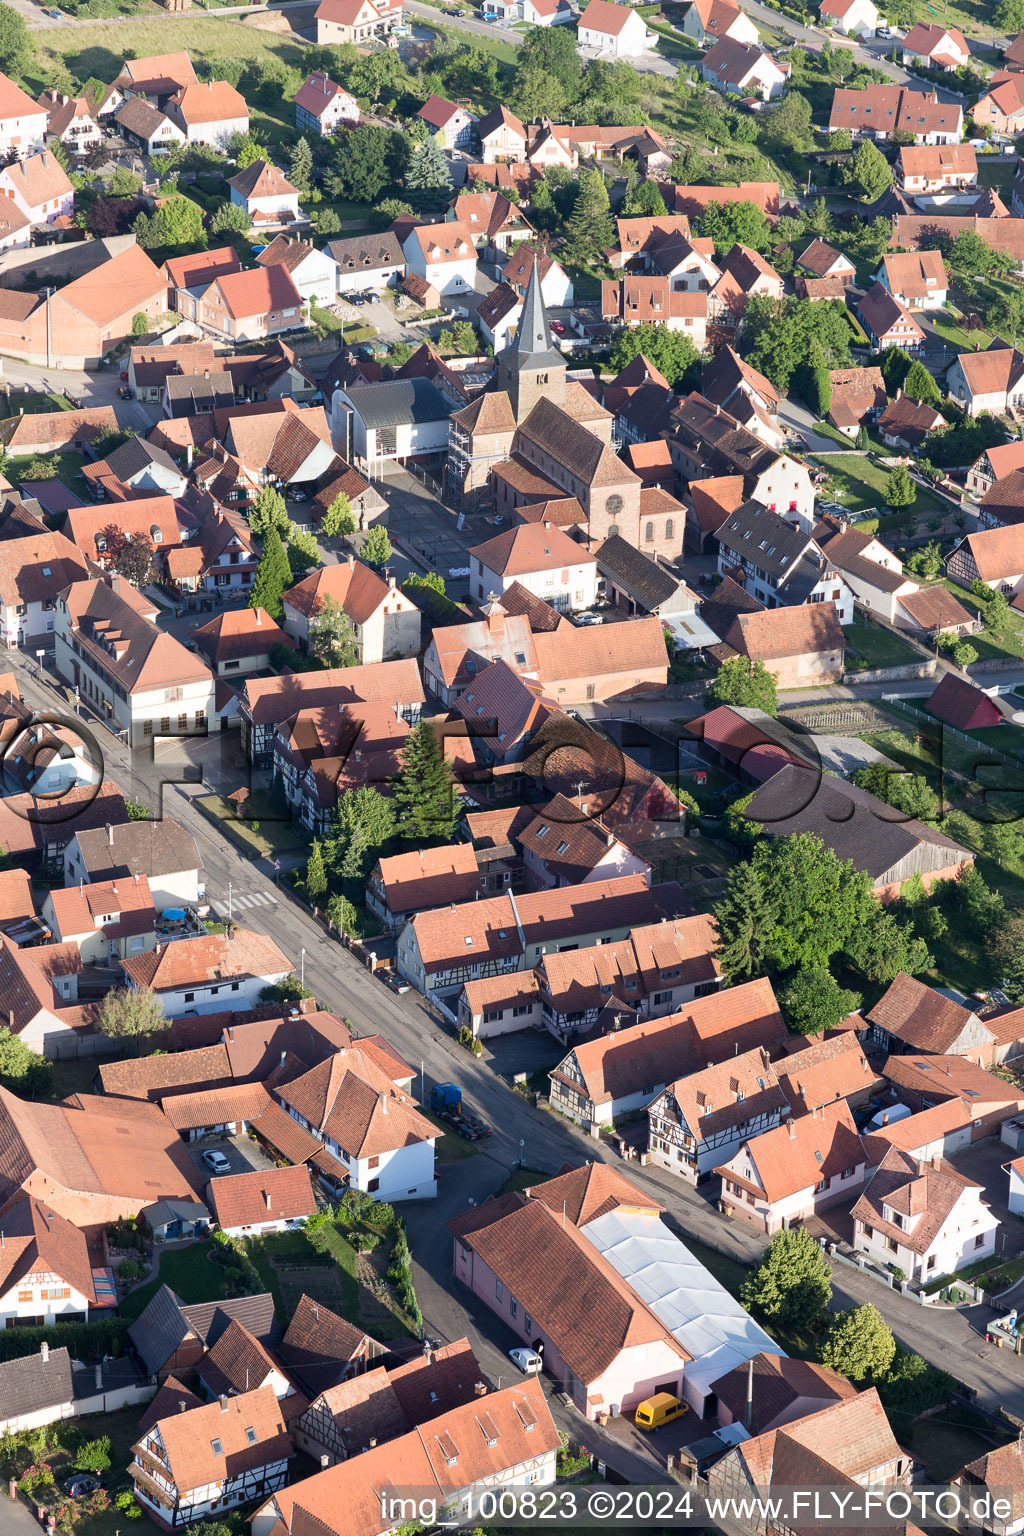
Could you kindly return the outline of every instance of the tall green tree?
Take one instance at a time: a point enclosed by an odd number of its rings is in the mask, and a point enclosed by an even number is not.
[[[252,224],[252,219],[244,206],[224,200],[212,215],[210,229],[213,234],[246,233]]]
[[[734,657],[724,662],[708,687],[705,696],[708,702],[715,705],[730,705],[759,709],[774,717],[778,715],[778,700],[776,679],[762,661],[749,662],[746,657]]]
[[[168,249],[185,247],[191,250],[204,249],[208,243],[201,210],[195,202],[185,196],[175,196],[168,199],[155,209],[151,217],[140,214],[135,222],[134,229],[138,242],[145,249]]]
[[[337,601],[329,595],[317,604],[310,618],[308,626],[308,652],[330,669],[354,666],[358,660],[358,647],[351,621],[345,611]]]
[[[917,976],[932,967],[933,959],[924,940],[916,936],[912,925],[899,922],[894,915],[880,907],[851,933],[846,943],[845,952],[849,963],[869,981],[879,985],[887,985],[902,972]]]
[[[305,880],[307,892],[315,904],[326,894],[328,882],[322,847],[319,839],[314,839],[307,862]]]
[[[758,142],[770,150],[779,149],[802,152],[809,150],[813,145],[813,132],[811,124],[812,110],[809,100],[797,91],[789,89],[779,104],[760,114]]]
[[[365,870],[365,863],[371,854],[377,856],[396,836],[397,819],[395,801],[372,785],[364,785],[340,799],[332,816],[331,833],[324,850],[325,859],[331,873],[341,878],[357,878],[344,872],[353,841],[357,847],[361,869]]]
[[[831,956],[844,947],[857,925],[866,920],[874,900],[868,875],[837,855],[812,834],[762,837],[754,846],[749,863],[750,870],[761,879],[755,887],[741,864],[733,870],[715,912],[724,957],[732,955],[734,939],[743,935],[743,951],[749,956],[749,968],[727,973],[731,981],[764,974],[775,975],[799,968],[827,968]],[[753,935],[746,937],[750,920],[740,897],[757,894]]]
[[[322,536],[331,538],[349,534],[355,531],[357,523],[349,498],[344,492],[339,492],[333,499],[321,519],[320,531]]]
[[[384,566],[392,557],[393,551],[385,524],[379,523],[371,526],[360,549],[360,557],[366,564],[376,567]]]
[[[47,1093],[52,1083],[52,1069],[50,1063],[29,1048],[7,1025],[0,1027],[0,1085],[24,1097],[32,1097]]]
[[[877,1380],[889,1371],[896,1353],[896,1343],[892,1331],[876,1308],[869,1303],[835,1313],[820,1349],[820,1359],[823,1364],[854,1381]]]
[[[444,754],[441,740],[431,724],[424,720],[410,733],[403,750],[401,771],[395,782],[394,796],[400,834],[407,840],[435,840],[446,842],[451,840],[458,815],[458,806],[451,767]]]
[[[451,191],[451,173],[441,144],[436,136],[430,136],[419,146],[411,146],[404,178],[405,189],[411,193],[442,192],[448,195]]]
[[[785,1326],[802,1326],[814,1320],[826,1307],[831,1297],[831,1276],[827,1261],[815,1240],[803,1227],[776,1232],[755,1273],[742,1285],[740,1297],[743,1304],[767,1320],[776,1321]]]
[[[345,134],[336,146],[327,188],[332,196],[363,203],[376,203],[382,192],[396,181],[395,151],[391,130],[369,122]],[[405,145],[401,142],[401,152],[404,157]]]
[[[24,17],[9,4],[0,4],[0,71],[14,80],[22,79],[32,63],[34,48]]]
[[[99,1030],[108,1037],[128,1040],[141,1038],[167,1027],[167,1019],[154,992],[148,989],[116,987],[105,994],[97,1021]]]
[[[276,620],[283,616],[282,594],[292,585],[292,573],[280,535],[276,527],[271,527],[264,540],[248,603],[249,608],[263,608]]]
[[[896,511],[913,504],[916,499],[916,488],[906,465],[897,464],[888,476],[883,494],[887,506]]]
[[[623,329],[618,335],[612,346],[609,360],[612,370],[619,371],[641,353],[659,370],[673,388],[678,388],[687,370],[698,361],[698,354],[691,340],[684,332],[671,330],[663,323],[644,322],[640,325]]]
[[[702,237],[712,239],[717,251],[727,251],[737,242],[760,252],[767,251],[772,241],[772,229],[762,209],[749,200],[721,203],[713,200],[708,203],[700,222]]]
[[[942,396],[935,379],[920,359],[914,359],[910,364],[903,381],[903,390],[905,395],[920,402],[938,402]]]
[[[566,227],[566,254],[570,260],[584,264],[595,261],[614,239],[614,228],[607,189],[600,171],[585,169],[580,172],[575,202]]]
[[[819,967],[801,970],[779,990],[778,997],[781,1010],[789,1028],[793,1033],[803,1035],[816,1034],[833,1027],[860,1006],[861,998],[858,993],[841,988],[827,969]]]
[[[249,510],[248,519],[251,531],[258,538],[265,538],[272,527],[285,537],[290,529],[290,521],[283,495],[272,485],[268,484],[262,488]]]
[[[842,174],[844,182],[855,189],[865,202],[876,202],[892,183],[892,170],[884,156],[874,143],[869,140],[862,140],[850,161],[844,166]]]
[[[527,31],[519,48],[510,104],[519,115],[525,114],[524,121],[539,121],[544,115],[562,121],[565,107],[577,98],[582,81],[582,64],[575,45],[575,39],[566,28],[534,26]]]
[[[309,142],[305,136],[300,136],[292,149],[290,158],[288,178],[300,193],[308,192],[312,184],[313,170],[313,157]]]

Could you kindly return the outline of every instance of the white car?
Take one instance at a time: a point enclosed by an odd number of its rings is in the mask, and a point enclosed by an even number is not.
[[[575,624],[582,626],[600,625],[604,623],[604,617],[600,614],[588,611],[580,613],[574,616]]]
[[[541,1372],[543,1364],[542,1356],[535,1350],[525,1347],[517,1347],[509,1351],[509,1357],[518,1368],[526,1375],[536,1375]]]
[[[231,1164],[227,1157],[218,1150],[209,1150],[202,1153],[203,1162],[216,1174],[231,1173]]]

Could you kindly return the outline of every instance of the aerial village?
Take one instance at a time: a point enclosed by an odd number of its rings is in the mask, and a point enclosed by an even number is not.
[[[1024,0],[678,0],[632,5],[603,0],[329,0],[220,8],[217,0],[16,0],[0,16],[0,1532],[85,1536],[193,1529],[200,1536],[360,1536],[526,1528],[539,1510],[576,1527],[819,1536],[823,1520],[748,1494],[905,1495],[887,1532],[1024,1529]],[[925,1487],[962,1499],[966,1524],[907,1513]],[[664,1494],[664,1524],[636,1494]]]

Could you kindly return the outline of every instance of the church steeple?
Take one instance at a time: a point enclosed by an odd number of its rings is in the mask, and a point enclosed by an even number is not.
[[[521,316],[513,342],[498,354],[498,387],[507,391],[516,421],[521,422],[540,398],[550,398],[563,407],[565,396],[565,361],[552,339],[541,287],[540,253],[536,251]]]

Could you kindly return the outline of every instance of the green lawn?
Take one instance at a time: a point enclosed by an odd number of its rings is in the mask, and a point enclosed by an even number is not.
[[[863,622],[859,614],[856,621],[845,628],[844,633],[847,641],[846,666],[847,671],[865,670],[905,665],[922,659],[919,652],[900,636],[872,621]]]
[[[201,796],[197,802],[211,817],[215,818],[227,837],[241,846],[245,852],[255,851],[265,858],[282,853],[308,850],[310,838],[303,828],[287,820],[260,819],[273,813],[264,795],[254,794],[246,804],[249,814],[243,818],[238,815],[233,805],[217,795]]]
[[[984,350],[992,340],[992,334],[982,329],[968,329],[962,321],[959,312],[950,307],[944,310],[931,312],[929,317],[936,332],[953,347],[960,351]]]
[[[58,463],[57,478],[70,489],[81,489],[78,483],[82,466],[85,461],[79,453],[69,451],[57,455]],[[10,458],[4,471],[7,478],[16,484],[20,479],[29,477],[29,472],[34,456],[18,456]],[[53,455],[42,455],[41,457],[49,458]]]
[[[1015,156],[987,155],[979,153],[977,158],[978,168],[978,186],[994,187],[1009,207],[1017,161]]]
[[[83,80],[91,76],[106,80],[114,78],[130,48],[137,56],[158,55],[167,51],[169,33],[166,19],[131,18],[92,26],[84,31],[73,28],[52,28],[33,37],[36,68],[39,80],[56,59],[65,59],[70,69]],[[242,25],[234,19],[179,16],[171,24],[175,48],[199,54],[220,53],[247,60],[277,57],[296,69],[305,70],[307,46],[292,33],[282,35]]]
[[[866,455],[854,453],[834,454],[830,453],[816,460],[834,482],[834,498],[853,511],[864,511],[876,508],[885,510],[884,494],[889,475],[888,470],[870,460]],[[915,484],[916,496],[910,511],[916,514],[947,511],[946,506],[930,491]]]
[[[163,1285],[168,1285],[187,1303],[195,1303],[227,1297],[227,1275],[222,1266],[211,1261],[208,1256],[212,1250],[211,1244],[202,1243],[183,1248],[157,1250],[160,1262],[158,1272],[147,1284],[132,1291],[124,1299],[120,1308],[121,1316],[130,1321],[137,1318]]]
[[[9,415],[50,413],[56,411],[70,411],[74,409],[67,397],[62,394],[10,391],[5,394],[6,408]]]

